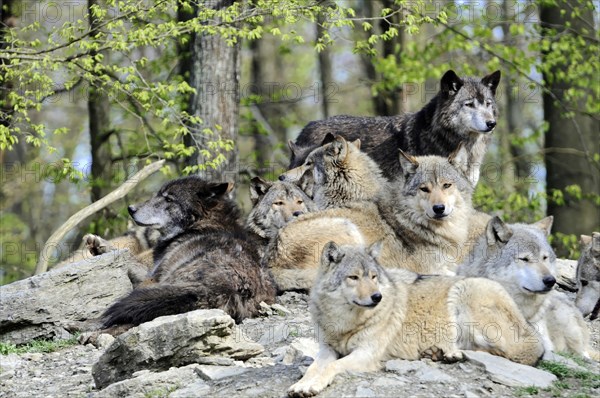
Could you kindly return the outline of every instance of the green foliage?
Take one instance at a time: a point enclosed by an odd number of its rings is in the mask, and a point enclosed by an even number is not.
[[[32,341],[22,345],[17,345],[9,343],[0,342],[0,355],[32,353],[48,353],[56,351],[66,347],[69,347],[78,344],[78,336],[77,335],[69,339],[52,341],[53,340],[32,340]]]
[[[193,34],[218,35],[230,45],[269,39],[277,43],[276,57],[294,58],[286,77],[293,82],[312,80],[316,53],[346,43],[355,54],[370,59],[377,76],[369,85],[373,97],[401,93],[406,110],[420,109],[437,88],[424,85],[434,82],[450,67],[462,75],[480,76],[501,68],[504,84],[512,86],[512,94],[524,113],[525,132],[499,131],[508,136],[511,148],[519,149],[537,172],[544,169],[541,148],[546,125],[541,117],[541,93],[549,93],[548,83],[559,83],[566,88],[560,106],[566,116],[584,115],[598,119],[600,112],[600,85],[599,32],[592,26],[577,31],[571,25],[541,27],[537,16],[543,5],[554,4],[576,19],[595,4],[589,0],[569,0],[569,8],[564,0],[539,0],[529,2],[506,0],[501,14],[492,14],[485,2],[437,2],[435,8],[426,0],[397,0],[388,8],[374,1],[373,16],[362,15],[358,2],[324,2],[320,0],[260,0],[236,1],[224,9],[211,9],[211,3],[186,0],[107,0],[92,7],[88,16],[85,2],[76,5],[70,17],[54,25],[21,17],[19,27],[1,30],[4,44],[0,50],[0,82],[9,89],[0,99],[0,151],[9,151],[24,143],[31,160],[57,163],[51,184],[71,183],[78,193],[95,186],[123,181],[123,170],[140,159],[165,158],[172,162],[164,170],[172,176],[214,169],[223,164],[227,151],[240,150],[240,143],[225,136],[218,125],[204,125],[202,119],[187,112],[190,96],[196,93],[187,76],[178,76],[181,45],[189,44]],[[102,94],[107,97],[115,120],[114,132],[107,140],[120,167],[108,181],[86,179],[74,158],[78,128],[62,117],[56,126],[38,116],[54,100]],[[547,203],[567,204],[589,199],[600,206],[600,197],[589,192],[589,187],[573,185],[547,194],[542,181],[525,178],[516,180],[507,177],[481,181],[474,195],[474,204],[484,211],[498,213],[507,221],[534,221],[545,215]],[[276,118],[281,129],[315,120],[315,108],[290,106]],[[16,214],[2,214],[15,220],[10,230],[0,229],[0,238],[7,242],[21,242],[33,236],[28,225]],[[120,211],[113,217],[96,220],[95,231],[122,231],[127,214]],[[257,130],[262,135],[270,134],[247,108],[242,110],[242,138]],[[246,106],[289,98],[284,88],[278,88],[267,98],[254,93],[240,100]],[[33,259],[3,253],[3,267],[31,269]],[[566,247],[571,255],[576,255],[576,237],[556,234],[553,243]],[[491,148],[488,162],[502,165],[513,160],[499,148]],[[189,145],[187,138],[199,125],[204,146]],[[600,153],[588,153],[590,167],[600,167]],[[198,153],[203,163],[184,167],[185,160]],[[195,15],[187,20],[177,20],[177,11],[194,11]],[[314,37],[314,22],[323,24],[320,37]],[[285,141],[274,143],[274,149],[284,147]],[[312,49],[314,53],[301,52],[297,49]],[[507,101],[499,91],[500,103]],[[5,280],[14,278],[11,270]],[[362,113],[354,109],[344,113]]]

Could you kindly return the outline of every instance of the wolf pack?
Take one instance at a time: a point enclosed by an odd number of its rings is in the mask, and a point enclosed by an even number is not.
[[[150,200],[127,208],[137,228],[125,236],[108,241],[92,234],[83,238],[94,255],[128,246],[141,265],[129,274],[135,289],[104,312],[102,329],[117,333],[157,317],[204,308],[221,308],[237,322],[259,315],[260,302],[271,304],[284,291],[309,291],[309,307],[320,341],[319,353],[300,381],[290,387],[288,395],[305,397],[320,393],[340,373],[348,371],[375,371],[388,359],[460,361],[464,350],[479,350],[533,366],[547,351],[568,352],[596,361],[599,354],[590,347],[590,333],[584,318],[596,319],[600,309],[600,233],[582,238],[584,245],[577,269],[577,296],[575,301],[556,288],[556,257],[548,241],[553,219],[549,216],[531,224],[511,223],[473,209],[471,199],[479,178],[479,169],[499,116],[495,96],[501,74],[497,71],[481,78],[458,77],[451,69],[442,76],[438,94],[418,112],[389,117],[338,116],[309,123],[289,146],[291,153],[289,168],[275,182],[253,177],[249,190],[253,208],[244,220],[231,194],[234,184],[189,176],[166,182]]]

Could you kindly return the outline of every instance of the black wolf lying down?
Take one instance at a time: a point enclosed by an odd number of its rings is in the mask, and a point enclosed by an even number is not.
[[[273,302],[276,290],[267,270],[261,268],[259,256],[239,220],[239,209],[227,195],[233,185],[228,183],[209,183],[198,177],[184,177],[165,184],[154,197],[138,206],[129,206],[129,212],[137,225],[150,226],[159,230],[162,236],[154,250],[154,267],[143,285],[111,306],[103,315],[104,327],[129,324],[137,325],[160,316],[181,313],[202,308],[221,308],[237,321],[257,315],[260,301]]]

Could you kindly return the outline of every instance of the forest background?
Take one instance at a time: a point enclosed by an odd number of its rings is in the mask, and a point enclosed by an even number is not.
[[[393,115],[422,108],[437,92],[442,74],[451,68],[461,76],[483,76],[499,68],[503,75],[497,95],[500,115],[473,202],[479,209],[501,215],[508,222],[530,222],[549,214],[555,215],[552,243],[561,256],[578,257],[578,235],[600,229],[600,67],[599,2],[587,0],[457,0],[453,1],[395,0],[43,0],[1,0],[0,47],[0,283],[5,284],[31,275],[41,255],[55,263],[76,248],[87,231],[111,238],[127,230],[127,205],[147,198],[164,180],[192,172],[236,182],[238,200],[245,211],[249,210],[247,181],[256,174],[272,180],[288,165],[288,144],[308,122],[339,114],[366,115]],[[72,214],[115,189],[137,170],[156,159],[168,159],[161,172],[142,182],[129,195],[81,223],[58,245],[42,253],[43,242]]]

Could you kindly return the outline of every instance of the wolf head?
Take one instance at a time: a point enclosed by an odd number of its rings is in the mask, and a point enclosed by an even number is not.
[[[378,241],[366,250],[360,247],[346,246],[339,246],[333,242],[329,242],[323,249],[320,262],[319,274],[312,292],[319,297],[314,301],[326,300],[332,304],[348,306],[363,309],[375,308],[384,298],[385,288],[394,285],[385,271],[375,260],[381,249],[381,245]]]
[[[577,270],[577,283],[578,291],[576,301],[576,305],[585,316],[591,314],[590,319],[595,319],[598,315],[598,307],[600,300],[600,232],[594,232],[591,236],[581,235],[581,255],[578,261]]]
[[[222,223],[226,220],[237,220],[239,216],[236,204],[226,196],[233,188],[233,183],[218,183],[208,182],[196,176],[190,176],[177,179],[166,183],[160,189],[151,199],[141,204],[128,206],[128,210],[135,223],[141,226],[146,226],[154,228],[160,231],[162,240],[168,239],[190,228],[194,225],[207,219],[218,220]]]
[[[441,86],[438,109],[438,113],[435,117],[437,123],[441,124],[444,129],[455,131],[464,136],[474,133],[490,133],[495,128],[498,111],[495,99],[495,94],[501,75],[500,71],[493,72],[480,80],[471,78],[459,78],[454,71],[448,70],[441,79]]]
[[[458,273],[462,275],[485,277],[500,282],[519,304],[532,297],[542,295],[550,291],[556,283],[555,275],[555,265],[556,257],[547,240],[554,219],[550,216],[532,224],[507,224],[497,217],[492,218],[487,225],[485,235],[481,237],[467,261],[459,268]],[[522,308],[525,314],[526,309]]]
[[[283,181],[291,181],[296,182],[308,178],[313,184],[312,192],[314,201],[321,209],[350,202],[364,200],[372,200],[378,195],[386,183],[377,164],[365,153],[360,151],[360,140],[349,142],[337,135],[333,141],[325,144],[311,152],[302,165],[283,174],[279,178]]]
[[[403,211],[412,213],[411,217],[424,223],[431,222],[442,222],[451,218],[456,209],[471,208],[471,199],[473,188],[472,182],[468,178],[468,154],[465,147],[461,146],[446,159],[438,156],[426,156],[414,157],[401,151],[400,161],[403,172],[403,178],[396,181],[397,195],[402,197]]]
[[[332,133],[327,133],[319,145],[311,145],[303,146],[295,144],[292,140],[288,140],[288,146],[291,152],[290,159],[290,163],[287,170],[295,169],[303,164],[308,154],[317,148],[331,142],[336,138]]]
[[[297,186],[288,182],[268,182],[259,177],[254,177],[251,181],[250,194],[253,207],[248,217],[248,227],[259,235],[266,238],[273,238],[277,233],[277,231],[294,218],[317,209],[312,200]]]

